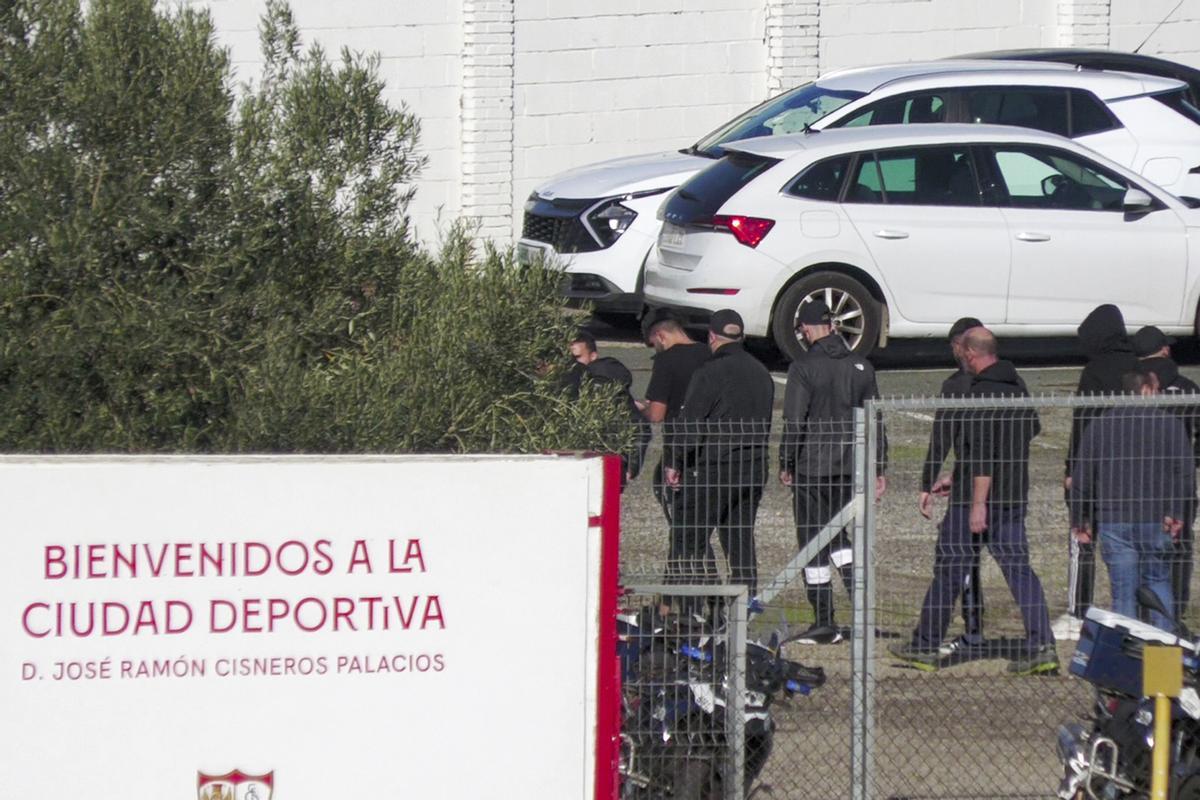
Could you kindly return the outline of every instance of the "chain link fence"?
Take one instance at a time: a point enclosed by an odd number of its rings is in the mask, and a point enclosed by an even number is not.
[[[628,485],[623,501],[622,578],[624,585],[656,590],[630,597],[632,607],[652,606],[666,619],[690,618],[688,625],[718,625],[727,615],[717,589],[737,578],[748,585],[747,649],[821,674],[801,692],[772,687],[770,749],[743,790],[746,796],[893,798],[998,798],[1053,797],[1061,776],[1054,731],[1062,722],[1083,720],[1091,710],[1091,686],[1066,674],[1075,643],[1065,613],[1079,602],[1079,546],[1072,544],[1072,522],[1098,539],[1093,602],[1114,607],[1109,561],[1128,584],[1128,548],[1106,543],[1102,523],[1117,516],[1110,501],[1116,475],[1132,476],[1138,499],[1180,504],[1178,534],[1159,555],[1172,563],[1174,581],[1192,587],[1191,551],[1183,545],[1194,518],[1194,437],[1182,447],[1163,436],[1192,436],[1200,397],[1047,397],[986,401],[917,399],[878,401],[855,422],[802,432],[813,446],[850,453],[850,474],[820,475],[788,458],[796,452],[781,424],[754,430],[756,465],[721,469],[683,462],[672,450],[685,435],[694,454],[707,442],[727,445],[739,431],[693,429],[657,434],[646,462],[680,466],[675,487],[652,471]],[[992,503],[981,534],[971,533],[971,492],[982,477],[992,477]],[[758,484],[752,532],[743,513],[723,513],[734,486]],[[1076,447],[1090,447],[1071,467],[1084,484],[1071,496],[1064,485],[1074,429]],[[949,437],[944,463],[926,464],[934,433]],[[674,797],[730,796],[727,784],[720,794],[626,795]],[[1140,503],[1137,513],[1157,513],[1163,503]],[[1166,474],[1182,480],[1168,489],[1154,483]],[[876,477],[886,477],[886,491],[875,501]],[[748,541],[752,541],[753,571],[746,564]],[[1183,618],[1193,624],[1197,613],[1189,607]],[[779,480],[791,465],[790,487]]]

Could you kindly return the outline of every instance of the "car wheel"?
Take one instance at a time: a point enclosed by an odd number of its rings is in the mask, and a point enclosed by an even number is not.
[[[776,305],[773,318],[772,332],[775,343],[789,360],[799,357],[807,348],[797,327],[796,318],[801,304],[814,299],[823,299],[832,312],[835,331],[841,334],[852,351],[863,357],[872,352],[879,339],[881,320],[880,304],[860,282],[843,274],[831,272],[819,272],[800,279],[785,290]]]

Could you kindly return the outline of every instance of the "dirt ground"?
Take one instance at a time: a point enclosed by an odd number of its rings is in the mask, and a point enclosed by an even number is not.
[[[901,666],[886,654],[887,643],[910,634],[931,575],[935,525],[917,513],[918,482],[932,417],[920,412],[890,413],[886,421],[891,448],[888,491],[878,509],[875,547],[876,667],[874,749],[875,796],[881,798],[984,798],[1053,797],[1060,774],[1054,746],[1057,725],[1084,718],[1091,700],[1091,686],[1066,674],[1074,642],[1059,642],[1060,676],[1009,677],[1003,653],[928,673]],[[788,645],[787,656],[826,669],[829,683],[808,697],[798,697],[773,709],[778,726],[774,752],[761,779],[777,797],[837,798],[848,795],[850,770],[850,649],[846,643],[827,647]],[[1034,442],[1030,467],[1032,484],[1027,526],[1033,564],[1044,585],[1051,618],[1065,611],[1067,578],[1067,522],[1061,482],[1070,421],[1068,409],[1044,409],[1041,414],[1043,432]],[[666,550],[666,524],[645,475],[628,487],[623,498],[622,571],[625,584],[658,583]],[[760,583],[775,575],[797,550],[789,493],[773,479],[766,488],[756,523]],[[1020,618],[996,564],[984,555],[985,636],[1016,641],[1024,635]],[[757,629],[786,625],[792,632],[806,626],[810,613],[801,588],[782,593],[762,617]],[[925,394],[935,391],[944,371],[880,374],[882,393]],[[1073,389],[1076,369],[1027,372],[1033,392]],[[847,599],[839,589],[837,619],[845,625],[852,619]],[[1107,574],[1099,566],[1097,605],[1107,605]],[[956,613],[949,635],[957,635],[962,624]]]

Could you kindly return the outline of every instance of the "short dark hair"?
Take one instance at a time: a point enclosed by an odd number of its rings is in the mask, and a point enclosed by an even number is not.
[[[1139,394],[1145,385],[1152,385],[1152,377],[1148,372],[1139,370],[1132,370],[1125,373],[1121,376],[1121,386],[1123,391],[1127,393],[1134,394]]]
[[[593,334],[585,330],[579,330],[571,342],[572,344],[577,343],[583,343],[590,352],[596,352],[597,348],[596,340]]]

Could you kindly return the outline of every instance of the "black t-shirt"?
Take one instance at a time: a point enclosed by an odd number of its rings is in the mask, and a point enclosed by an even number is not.
[[[646,400],[665,403],[667,407],[665,421],[671,421],[677,418],[682,407],[688,386],[693,373],[708,360],[711,354],[709,347],[701,343],[675,345],[664,351],[657,353],[653,358],[652,372],[646,394]]]

